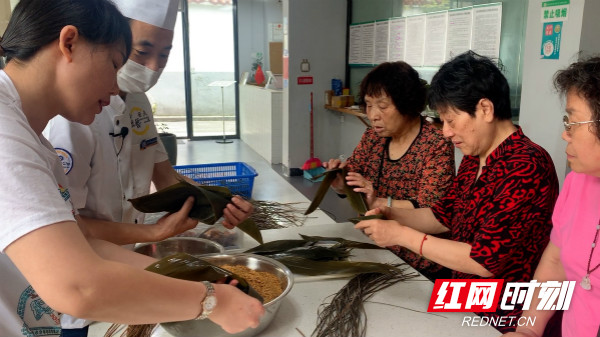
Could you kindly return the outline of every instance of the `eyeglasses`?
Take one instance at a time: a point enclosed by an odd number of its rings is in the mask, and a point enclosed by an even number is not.
[[[596,120],[577,122],[569,122],[569,119],[567,115],[563,116],[563,124],[566,132],[570,132],[573,125],[586,124],[600,122],[600,120]]]

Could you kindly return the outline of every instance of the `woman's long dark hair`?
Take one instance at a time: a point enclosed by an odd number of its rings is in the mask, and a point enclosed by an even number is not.
[[[40,49],[58,39],[62,28],[68,25],[76,26],[81,37],[92,44],[109,45],[116,43],[122,43],[126,48],[125,62],[131,50],[131,32],[128,21],[119,11],[113,3],[107,0],[21,0],[15,7],[3,37],[0,41],[0,54],[6,58],[6,64],[14,59],[21,62],[25,62],[31,59]]]

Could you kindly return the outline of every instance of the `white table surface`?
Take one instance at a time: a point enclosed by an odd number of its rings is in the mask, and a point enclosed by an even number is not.
[[[469,313],[427,313],[427,309],[434,284],[419,274],[419,277],[408,281],[402,281],[378,293],[365,303],[367,318],[367,337],[408,336],[441,336],[456,337],[475,336],[481,337],[492,336],[497,337],[502,335],[492,327],[461,327],[464,316],[475,316]],[[292,289],[282,302],[276,315],[270,325],[259,335],[266,337],[279,337],[286,336],[309,337],[316,327],[318,307],[323,303],[328,303],[328,296],[335,294],[348,282],[348,278],[342,279],[322,279],[298,276]],[[262,231],[265,242],[282,239],[299,239],[298,233],[315,236],[335,236],[357,241],[370,242],[361,232],[354,229],[352,223],[335,223],[319,225],[298,227]],[[351,259],[355,261],[372,261],[390,263],[397,263],[402,260],[388,250],[373,250],[355,249]],[[107,323],[95,323],[90,326],[89,337],[102,336],[110,324]],[[171,335],[159,327],[152,336],[158,337],[171,337]],[[251,241],[245,241],[245,244],[257,245]]]

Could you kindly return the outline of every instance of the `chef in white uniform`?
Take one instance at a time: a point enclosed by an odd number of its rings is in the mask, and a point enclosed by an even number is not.
[[[118,83],[122,94],[111,97],[110,103],[89,127],[73,123],[59,116],[50,121],[44,133],[54,146],[61,160],[69,181],[73,200],[81,215],[90,219],[88,228],[94,236],[123,244],[161,239],[186,230],[179,226],[162,222],[160,226],[125,226],[126,230],[95,224],[92,219],[99,219],[133,224],[143,224],[144,215],[133,208],[128,199],[148,194],[151,182],[159,189],[172,185],[182,179],[190,180],[180,175],[172,168],[155,126],[150,103],[145,93],[156,83],[166,64],[171,46],[179,0],[115,0],[114,2],[125,16],[129,18],[133,36],[133,50],[128,61],[118,73]],[[231,228],[247,218],[252,211],[251,203],[235,196],[224,212],[226,226]]]
[[[73,203],[85,222],[85,229],[93,236],[120,244],[161,240],[195,227],[197,221],[179,216],[165,216],[156,225],[143,225],[144,214],[134,209],[128,199],[135,198],[149,193],[152,181],[158,190],[174,184],[181,179],[191,180],[178,174],[171,165],[154,123],[151,105],[145,93],[157,82],[166,64],[171,47],[179,0],[112,0],[124,15],[129,18],[133,37],[133,49],[129,59],[118,73],[118,84],[122,94],[112,97],[110,105],[105,107],[90,126],[70,122],[59,115],[49,122],[43,133],[54,146],[68,179]],[[239,197],[234,197],[224,212],[224,225],[231,228],[249,217],[252,207],[250,203]],[[79,329],[87,326],[90,322],[63,316],[61,322],[64,329]]]

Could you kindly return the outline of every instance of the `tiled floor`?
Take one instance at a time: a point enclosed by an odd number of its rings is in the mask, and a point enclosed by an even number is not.
[[[234,139],[233,143],[225,144],[217,143],[213,140],[192,141],[180,140],[178,146],[177,165],[185,165],[230,162],[245,162],[254,168],[260,174],[255,178],[252,198],[259,200],[269,200],[283,202],[303,202],[297,206],[307,208],[318,188],[319,184],[311,182],[300,176],[292,177],[287,177],[281,174],[281,165],[271,165],[253,150],[239,139]],[[326,195],[320,207],[323,212],[316,211],[310,216],[322,217],[326,214],[332,219],[328,222],[346,222],[348,218],[355,217],[356,213],[352,210],[347,200],[340,198],[331,190]]]

